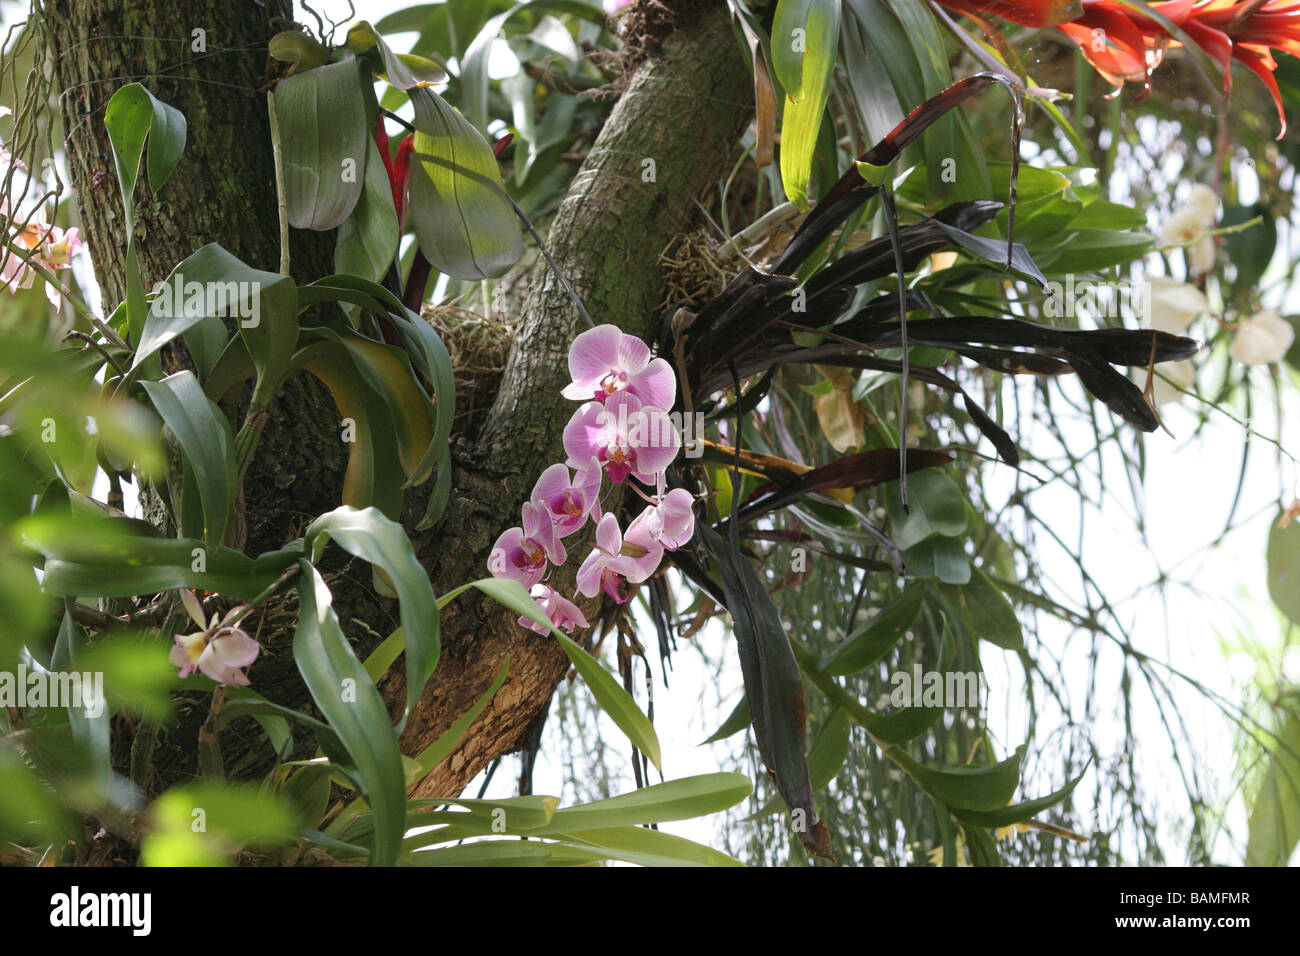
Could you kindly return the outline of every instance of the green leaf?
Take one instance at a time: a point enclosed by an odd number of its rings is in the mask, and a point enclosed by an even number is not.
[[[325,231],[336,228],[349,216],[361,196],[368,141],[365,106],[358,65],[349,51],[342,60],[289,76],[277,82],[274,93],[284,164],[284,182],[290,223],[293,227]]]
[[[392,190],[376,144],[372,139],[368,144],[363,189],[357,205],[339,228],[335,249],[334,267],[337,273],[350,273],[372,280],[382,279],[394,261],[399,241],[398,220],[392,197]]]
[[[823,791],[835,777],[848,756],[850,744],[850,719],[844,710],[835,708],[822,726],[809,751],[808,761],[811,781],[815,791]]]
[[[327,763],[312,763],[297,768],[280,788],[279,792],[293,808],[298,820],[303,826],[314,827],[320,822],[326,811],[331,790],[330,778],[335,769]]]
[[[803,208],[808,206],[807,187],[829,91],[830,78],[834,70],[840,27],[840,0],[779,0],[773,22],[771,48],[774,70],[786,93],[783,111],[780,158],[781,178],[788,199]]]
[[[299,555],[293,551],[267,552],[254,560],[228,547],[208,548],[202,541],[184,538],[162,538],[142,522],[114,517],[90,521],[83,516],[38,515],[17,523],[21,543],[43,554],[46,560],[41,585],[45,593],[63,596],[123,597],[150,594],[181,587],[207,590],[237,599],[251,600],[273,583]]]
[[[908,486],[910,513],[904,512],[899,485],[893,482],[885,489],[885,502],[890,521],[890,536],[902,551],[934,535],[953,537],[963,534],[967,528],[966,500],[952,479],[942,472],[935,470],[924,470],[908,476]]]
[[[186,496],[196,492],[202,504],[204,539],[210,549],[222,545],[228,522],[234,514],[237,496],[233,434],[224,413],[208,399],[194,374],[186,369],[157,382],[142,382],[152,404],[176,439],[189,465],[197,487],[183,489]]]
[[[320,379],[330,392],[340,416],[342,435],[351,445],[343,483],[342,502],[356,508],[376,507],[388,517],[399,516],[402,499],[402,470],[389,406],[384,396],[378,393],[359,372],[352,354],[337,341],[324,341],[303,349],[296,356],[302,367]]]
[[[1237,289],[1253,289],[1258,285],[1274,255],[1278,240],[1276,218],[1271,209],[1260,202],[1250,206],[1232,206],[1225,208],[1219,227],[1229,227],[1239,225],[1261,216],[1261,222],[1245,230],[1229,233],[1223,237],[1227,258],[1233,265],[1236,271],[1233,285]]]
[[[142,846],[141,862],[147,866],[214,866],[229,865],[231,857],[242,848],[266,849],[289,843],[296,823],[293,808],[276,795],[251,784],[240,785],[205,781],[172,788],[156,800],[150,809],[152,824]]]
[[[370,563],[382,572],[395,590],[400,602],[400,614],[405,641],[406,679],[406,706],[399,724],[399,734],[436,667],[440,652],[438,604],[430,580],[415,555],[412,544],[401,526],[373,508],[359,510],[343,506],[317,518],[304,533],[304,549],[317,561],[330,538],[350,553]]]
[[[971,567],[969,583],[962,586],[944,586],[945,590],[952,596],[968,630],[977,637],[1007,650],[1020,650],[1024,648],[1023,632],[1013,606],[1002,591],[996,587],[984,572],[976,567]]]
[[[341,629],[331,605],[331,595],[323,579],[311,564],[301,559],[298,586],[300,617],[293,641],[294,659],[315,703],[341,741],[353,763],[352,774],[374,817],[375,833],[370,856],[371,865],[394,865],[399,852],[405,819],[405,785],[401,751],[384,702],[366,674]]]
[[[713,743],[745,730],[751,725],[752,721],[747,699],[743,696],[727,718],[715,733],[705,740],[701,745]]]
[[[1263,778],[1248,821],[1248,837],[1245,862],[1247,866],[1286,866],[1300,839],[1300,716],[1294,711],[1288,711],[1269,759],[1268,769]]]
[[[1061,788],[1045,796],[992,811],[953,810],[954,815],[962,822],[992,828],[1007,826],[1028,820],[1064,801],[1073,791],[1086,773],[1086,767],[1084,771]]]
[[[577,831],[668,822],[693,818],[722,811],[738,804],[748,797],[754,788],[748,777],[738,773],[720,772],[689,777],[650,786],[614,797],[556,810],[549,823],[533,831],[540,836]]]
[[[821,667],[828,675],[841,676],[858,673],[877,661],[887,653],[912,626],[920,612],[925,590],[923,585],[913,585],[866,623],[858,628],[824,659]]]
[[[952,809],[991,812],[1006,808],[1019,783],[1019,769],[1025,750],[1023,745],[1009,758],[993,765],[942,770],[922,765],[905,753],[895,751],[895,757],[903,768],[936,798]]]
[[[346,43],[358,56],[377,51],[382,65],[383,77],[391,86],[403,90],[443,82],[447,79],[446,73],[436,63],[423,57],[415,57],[394,53],[371,24],[366,21],[360,21],[349,28]]]
[[[1043,271],[1056,274],[1095,272],[1130,262],[1149,251],[1155,241],[1150,234],[1140,231],[1116,232],[1112,229],[1071,229],[1051,245],[1036,245],[1033,253],[1034,259]]]
[[[533,621],[549,628],[601,707],[630,740],[656,767],[660,767],[661,754],[659,741],[652,725],[629,695],[609,672],[587,652],[551,623],[548,617],[520,582],[511,579],[491,577],[472,582],[444,594],[438,603],[441,608],[472,586],[508,608]]]
[[[965,585],[971,580],[971,564],[965,553],[962,539],[939,536],[933,536],[904,551],[901,555],[907,577],[916,579],[935,578],[944,584]]]
[[[609,858],[646,866],[743,866],[740,862],[719,851],[672,834],[637,826],[627,826],[580,831],[570,831],[557,835],[562,839],[578,845],[599,849]]]
[[[566,12],[604,26],[605,14],[598,4],[568,0],[531,0],[531,2],[519,3],[485,21],[465,50],[461,63],[460,76],[463,102],[470,121],[478,130],[486,132],[488,124],[489,61],[493,42],[501,36],[507,21],[521,11],[540,12]],[[381,29],[390,26],[396,18],[390,17],[380,23]]]
[[[488,141],[455,109],[430,88],[420,87],[408,91],[414,108],[414,150],[410,182],[410,217],[421,250],[436,270],[461,279],[481,279],[502,275],[522,254],[522,238],[516,214],[502,186],[499,168]]]
[[[1266,557],[1269,594],[1275,604],[1293,624],[1300,626],[1300,520],[1292,519],[1285,527],[1281,527],[1282,515],[1271,524],[1266,547]]]
[[[174,108],[158,100],[140,83],[132,83],[118,89],[109,100],[104,120],[114,152],[115,165],[126,214],[128,236],[132,234],[134,223],[133,197],[146,140],[149,140],[147,171],[150,187],[156,191],[165,183],[182,155],[186,140],[187,124],[184,115]]]
[[[168,660],[169,647],[149,634],[111,633],[98,638],[75,657],[75,666],[80,671],[102,674],[104,692],[114,712],[124,711],[139,715],[156,723],[165,723],[172,711],[170,693],[176,682],[176,667]]]

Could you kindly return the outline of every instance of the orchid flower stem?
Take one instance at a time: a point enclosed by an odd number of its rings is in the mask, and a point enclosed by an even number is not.
[[[214,690],[208,715],[200,729],[198,736],[198,763],[200,776],[212,779],[220,779],[224,777],[224,768],[220,749],[219,734],[217,728],[226,695],[226,685],[220,685]]]
[[[280,250],[279,273],[288,275],[290,270],[289,228],[287,202],[284,179],[284,166],[280,135],[273,91],[267,90],[267,104],[274,163],[279,218]]]

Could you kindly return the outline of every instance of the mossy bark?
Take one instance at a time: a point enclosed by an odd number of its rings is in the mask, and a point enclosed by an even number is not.
[[[273,174],[262,80],[270,17],[291,15],[287,0],[45,0],[56,78],[62,97],[69,167],[98,277],[108,303],[122,299],[126,237],[102,110],[116,88],[137,78],[188,116],[190,141],[175,174],[155,198],[143,185],[137,197],[138,242],[146,287],[205,242],[216,241],[252,266],[274,270],[279,251]],[[695,201],[714,189],[751,107],[747,69],[732,35],[724,2],[690,6],[659,52],[638,66],[560,207],[548,237],[556,260],[577,287],[594,319],[652,338],[663,288],[657,259],[672,238],[695,225]],[[435,530],[411,533],[439,592],[484,574],[495,536],[514,523],[535,478],[548,463],[563,459],[561,431],[574,406],[561,398],[568,344],[583,326],[562,288],[543,267],[534,274],[499,394],[475,442],[457,445],[451,503]],[[419,795],[454,794],[493,759],[520,747],[567,667],[555,642],[519,627],[514,616],[470,592],[443,611],[443,658],[403,739],[404,750],[415,753],[440,735],[477,699],[509,656],[511,676],[453,755],[418,788]],[[315,380],[305,376],[283,388],[246,486],[250,553],[280,546],[308,518],[337,506],[346,456],[333,403]],[[366,572],[354,568],[330,580],[344,630],[363,652],[397,625],[394,603],[373,595]],[[265,652],[249,673],[259,691],[291,707],[310,707],[292,664],[290,627],[259,635]],[[157,749],[153,789],[194,772],[193,749],[200,713],[185,715]],[[293,232],[294,275],[304,282],[331,271],[332,235]],[[237,725],[221,739],[228,767],[255,772],[270,754],[258,731]],[[395,706],[405,692],[399,665],[380,686]],[[207,56],[191,51],[195,29],[206,30]]]

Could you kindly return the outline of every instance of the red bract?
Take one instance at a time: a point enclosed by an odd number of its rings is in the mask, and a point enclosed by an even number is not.
[[[395,159],[391,154],[390,141],[381,119],[376,128],[374,136],[381,160],[388,176],[399,223],[399,231],[404,230],[407,194],[410,175],[410,166],[413,153],[413,134],[406,135],[399,144]]]
[[[1162,23],[1116,0],[1083,0],[1079,3],[1065,3],[1060,0],[940,0],[941,4],[957,12],[974,16],[993,15],[1030,27],[1057,26],[1071,38],[1094,68],[1111,83],[1119,86],[1125,81],[1148,82],[1150,72],[1159,62],[1164,50],[1181,45]],[[1280,92],[1273,74],[1277,65],[1271,53],[1276,50],[1300,56],[1300,0],[1164,0],[1149,5],[1224,68],[1224,92],[1231,91],[1231,62],[1235,59],[1256,74],[1268,88],[1278,111],[1281,128],[1278,140],[1286,133],[1286,120]]]

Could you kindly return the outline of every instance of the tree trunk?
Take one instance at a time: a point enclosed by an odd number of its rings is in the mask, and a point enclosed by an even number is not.
[[[144,186],[137,192],[137,239],[146,288],[205,242],[216,241],[253,267],[274,270],[278,257],[278,226],[264,93],[260,92],[270,17],[291,15],[288,0],[44,0],[58,89],[69,92],[62,98],[68,162],[99,282],[109,305],[124,298],[125,225],[102,113],[115,89],[137,78],[188,117],[187,149],[172,178],[156,197]],[[639,65],[559,209],[548,240],[560,267],[576,285],[593,317],[651,339],[663,289],[657,255],[695,219],[693,200],[713,188],[752,105],[747,69],[734,40],[724,2],[668,4],[683,11],[662,52]],[[541,268],[535,273],[497,399],[475,443],[456,446],[452,501],[437,528],[412,535],[439,592],[486,574],[488,553],[498,533],[519,521],[519,509],[538,474],[552,461],[562,460],[561,431],[574,406],[562,398],[568,346],[581,322],[555,279]],[[520,746],[567,667],[555,642],[518,626],[514,616],[471,592],[446,609],[442,623],[443,658],[403,739],[404,750],[416,753],[443,732],[479,697],[509,655],[510,677],[453,755],[418,788],[419,795],[454,794],[493,759]],[[337,506],[346,459],[333,402],[316,380],[304,374],[282,389],[246,485],[250,554],[281,546],[309,518]],[[368,574],[346,573],[330,581],[341,623],[362,654],[397,626],[395,604],[372,594]],[[280,703],[301,709],[311,705],[293,666],[290,629],[259,635],[265,652],[249,672],[255,688]],[[152,790],[194,773],[195,736],[201,712],[183,716],[158,749]],[[331,271],[333,235],[293,231],[294,277],[307,282]],[[255,773],[270,755],[261,735],[235,724],[222,740],[227,766]],[[395,708],[405,691],[400,665],[380,685]],[[190,51],[195,29],[206,29],[207,55]]]

